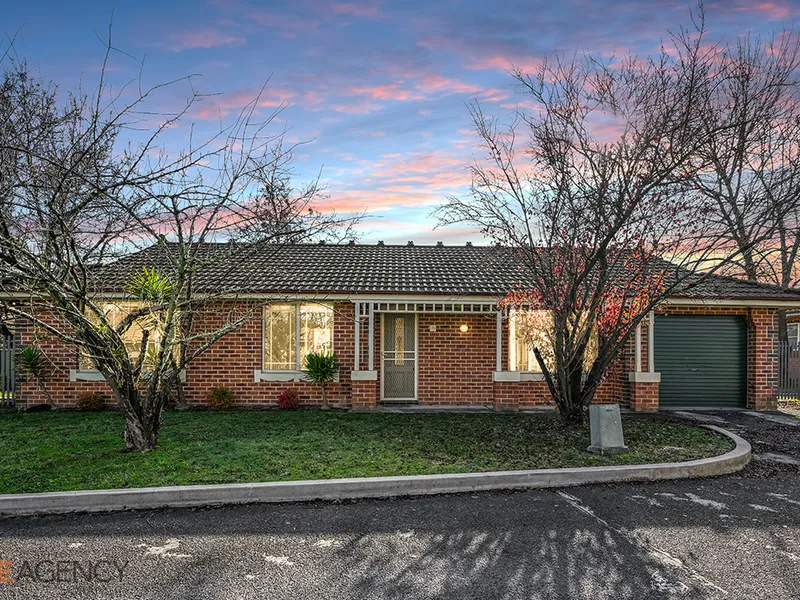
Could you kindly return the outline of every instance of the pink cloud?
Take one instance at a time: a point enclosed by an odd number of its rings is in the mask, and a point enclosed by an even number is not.
[[[420,100],[423,97],[408,90],[401,89],[399,83],[393,83],[391,84],[382,84],[371,86],[356,86],[351,89],[352,93],[358,95],[366,95],[376,100],[395,101]]]
[[[417,206],[430,204],[441,199],[438,195],[419,192],[419,188],[409,193],[385,191],[378,189],[360,189],[354,190],[332,191],[329,198],[317,204],[318,209],[324,211],[334,210],[341,213],[357,212],[367,210],[372,211],[401,206]]]
[[[319,21],[315,19],[301,17],[289,14],[263,11],[254,11],[249,14],[249,17],[259,24],[264,26],[281,30],[286,38],[293,38],[300,33],[312,33],[318,30],[319,26]]]
[[[337,3],[335,2],[331,4],[331,8],[335,13],[359,17],[375,17],[378,13],[377,7],[360,5],[353,3]]]
[[[266,88],[260,95],[258,90],[246,88],[223,94],[203,97],[196,103],[191,113],[192,117],[199,120],[215,120],[239,112],[251,103],[257,101],[258,107],[273,108],[285,105],[289,99],[295,95],[293,91],[283,88]]]
[[[311,106],[317,105],[325,101],[325,97],[320,93],[312,90],[305,93],[303,97],[305,104]]]
[[[477,93],[481,91],[482,87],[456,79],[449,78],[438,75],[429,75],[422,78],[416,85],[416,89],[425,93],[465,94]]]
[[[762,2],[753,4],[741,6],[737,6],[734,10],[738,11],[759,12],[765,13],[769,20],[786,20],[792,16],[800,13],[797,9],[794,9],[788,5],[771,2]]]
[[[530,99],[525,98],[521,98],[516,102],[503,103],[499,106],[502,108],[512,110],[521,110],[538,111],[542,109],[542,105]]]
[[[469,164],[469,159],[445,154],[439,151],[433,151],[424,153],[415,152],[408,155],[402,155],[387,162],[383,161],[378,161],[375,168],[367,175],[370,180],[379,180],[381,189],[395,189],[399,186],[405,186],[409,185],[418,192],[425,189],[440,193],[452,191],[469,183],[469,175],[465,167]]]
[[[331,109],[337,112],[347,114],[367,114],[381,110],[384,106],[368,100],[359,100],[359,101],[342,104],[334,104],[330,105]]]
[[[465,65],[465,68],[472,70],[495,70],[504,72],[508,72],[515,69],[519,69],[528,74],[534,74],[538,71],[542,64],[542,60],[534,57],[520,57],[494,56],[494,57],[478,59]]]
[[[487,102],[501,102],[509,98],[510,94],[508,90],[494,88],[490,88],[483,91],[480,95],[480,100]]]
[[[166,37],[170,41],[169,48],[175,52],[180,52],[187,49],[202,48],[209,48],[230,45],[242,45],[247,41],[243,38],[224,34],[215,29],[209,28],[202,28],[200,29],[171,33]]]

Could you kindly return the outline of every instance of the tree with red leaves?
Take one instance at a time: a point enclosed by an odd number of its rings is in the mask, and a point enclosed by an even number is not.
[[[717,47],[706,44],[702,11],[693,31],[682,30],[670,37],[671,45],[652,58],[630,56],[619,62],[604,62],[591,56],[550,58],[533,77],[518,70],[513,76],[533,109],[522,113],[507,127],[486,116],[477,103],[469,108],[487,159],[473,165],[471,192],[467,197],[451,197],[438,211],[441,224],[466,223],[478,226],[519,268],[519,277],[501,304],[515,312],[515,322],[536,321],[516,328],[529,344],[560,413],[567,422],[582,422],[596,391],[618,355],[642,320],[668,297],[680,295],[731,264],[735,251],[719,253],[729,249],[713,222],[711,208],[696,190],[696,177],[705,167],[701,150],[718,132],[704,121]],[[527,132],[525,152],[517,152],[517,135]],[[551,317],[546,328],[541,325],[542,309]]]

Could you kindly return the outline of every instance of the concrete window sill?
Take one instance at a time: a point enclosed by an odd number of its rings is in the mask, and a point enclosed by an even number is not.
[[[351,381],[377,381],[377,370],[361,370],[357,371],[351,371]]]
[[[544,375],[538,372],[520,371],[493,371],[493,381],[498,382],[504,382],[511,383],[533,381],[544,381]]]
[[[299,382],[308,380],[306,372],[301,370],[254,370],[254,382]],[[338,383],[340,380],[338,370],[334,377],[333,381]]]
[[[648,383],[659,383],[661,380],[661,373],[655,372],[629,372],[629,382]]]

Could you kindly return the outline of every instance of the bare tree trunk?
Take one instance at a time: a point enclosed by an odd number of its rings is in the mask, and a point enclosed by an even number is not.
[[[141,393],[134,380],[121,384],[115,379],[107,376],[106,379],[112,389],[116,401],[125,419],[125,427],[123,435],[127,451],[150,451],[156,447],[163,408],[163,398],[158,398],[151,402],[142,402]]]
[[[576,368],[575,361],[569,361],[567,368],[566,387],[556,386],[552,376],[538,348],[534,348],[534,354],[547,383],[552,397],[564,422],[571,425],[582,424],[585,420],[585,403],[588,404],[591,400],[586,401],[582,381],[583,356],[578,360],[579,364]]]
[[[178,376],[176,383],[176,409],[183,410],[187,408],[184,384]]]
[[[37,378],[37,382],[38,386],[44,395],[48,406],[53,407],[55,406],[53,399],[51,394],[47,388],[44,382]]]
[[[126,419],[126,425],[124,433],[124,438],[126,445],[126,449],[130,451],[149,451],[155,449],[158,436],[158,428],[157,424],[160,420],[160,414],[153,420],[152,418],[145,420]]]
[[[325,410],[329,409],[328,401],[327,396],[327,383],[322,381],[321,386],[321,392],[323,404],[322,409]]]

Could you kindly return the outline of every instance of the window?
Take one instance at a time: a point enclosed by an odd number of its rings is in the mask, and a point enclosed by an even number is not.
[[[788,341],[790,346],[795,347],[800,343],[800,323],[787,323],[787,331]]]
[[[555,367],[555,357],[552,349],[553,329],[553,316],[549,311],[543,310],[516,310],[509,312],[509,371],[519,371],[542,372],[533,350],[534,346],[538,348],[549,370]],[[598,341],[597,332],[593,328],[586,350],[584,358],[584,368],[588,368],[596,358]]]
[[[264,309],[264,353],[263,370],[298,370],[302,367],[305,357],[310,353],[329,353],[333,351],[333,309],[331,305],[321,304],[274,304]]]
[[[540,372],[541,370],[532,349],[536,346],[540,349],[546,362],[550,361],[549,352],[550,345],[547,334],[552,327],[552,317],[548,311],[542,310],[514,310],[509,313],[509,371],[523,371]]]
[[[128,356],[132,363],[136,364],[140,355],[143,330],[149,330],[150,334],[148,340],[145,359],[143,365],[143,370],[150,370],[154,365],[154,359],[163,335],[164,325],[155,314],[141,317],[137,320],[120,335],[127,350]],[[117,327],[127,315],[143,306],[134,300],[102,303],[97,306],[103,311],[110,326]],[[80,361],[80,369],[85,370],[91,370],[96,369],[91,359],[85,352],[81,352]]]

